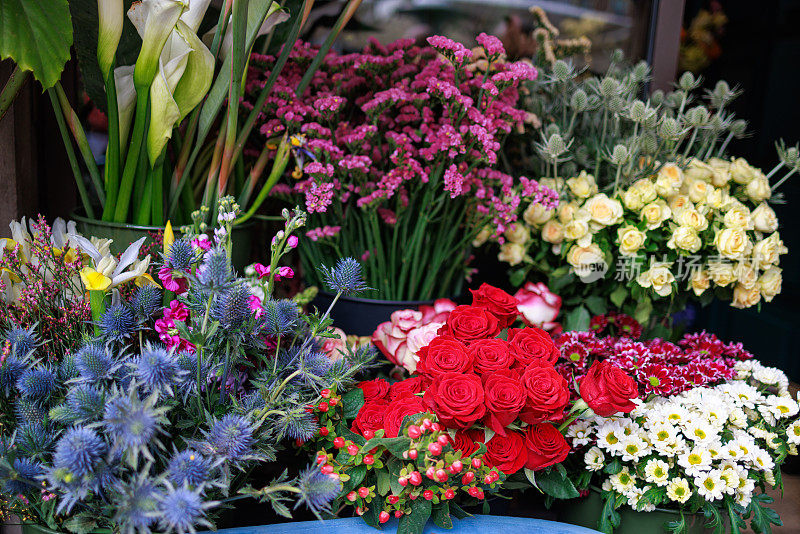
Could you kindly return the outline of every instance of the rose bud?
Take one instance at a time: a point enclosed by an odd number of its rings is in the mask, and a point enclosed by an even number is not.
[[[345,444],[345,439],[342,437],[336,437],[333,441],[333,443],[334,447],[338,449],[344,446]]]
[[[432,423],[431,428],[432,431],[437,432],[441,430],[441,425],[438,423]]]
[[[379,523],[386,523],[390,518],[390,514],[386,511],[381,511],[379,515]]]
[[[491,484],[493,481],[494,480],[491,474],[487,474],[484,478],[484,483],[487,484]]]
[[[433,442],[428,445],[428,449],[431,454],[435,456],[441,454],[442,450],[442,446],[437,442]]]
[[[450,500],[448,499],[452,499],[455,497],[455,493],[453,489],[447,489],[444,494],[444,498]]]
[[[415,425],[410,425],[408,428],[408,434],[410,438],[415,439],[420,437],[422,432],[421,431],[420,427],[419,427]]]
[[[328,402],[329,406],[334,407],[335,407],[338,401],[338,399],[336,398],[331,398]]]
[[[419,486],[422,482],[422,477],[419,471],[414,471],[410,474],[409,479],[410,483],[415,486]]]
[[[448,468],[449,471],[453,474],[457,474],[461,472],[463,468],[463,463],[459,460],[455,460]]]
[[[358,495],[363,498],[365,498],[369,495],[370,491],[367,487],[363,486],[358,489]]]
[[[466,485],[470,483],[474,480],[475,476],[475,475],[472,471],[465,473],[462,478],[462,485]]]
[[[349,502],[353,502],[357,499],[357,495],[355,491],[352,491],[347,494],[347,500],[351,501]]]
[[[427,500],[432,500],[434,495],[432,490],[425,490],[422,495]]]
[[[594,362],[586,374],[579,382],[579,392],[582,398],[595,413],[604,418],[619,412],[627,413],[634,409],[636,405],[631,400],[638,398],[638,387],[635,381],[620,368],[605,360]]]
[[[417,499],[418,495],[414,494],[410,494],[412,495],[409,495],[409,499],[412,500],[412,501]]]

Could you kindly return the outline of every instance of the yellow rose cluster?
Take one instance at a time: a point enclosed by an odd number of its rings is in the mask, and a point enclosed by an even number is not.
[[[788,251],[780,238],[776,214],[766,201],[772,196],[768,177],[741,158],[727,160],[712,158],[707,161],[692,159],[684,167],[674,163],[662,164],[653,175],[638,180],[616,193],[600,191],[593,176],[585,172],[566,180],[542,179],[539,183],[563,192],[559,208],[548,210],[534,203],[524,211],[523,218],[527,226],[519,224],[505,233],[506,241],[501,247],[500,259],[514,265],[528,258],[526,245],[537,236],[550,245],[552,252],[562,256],[578,275],[589,264],[615,262],[617,280],[626,266],[632,269],[631,279],[644,288],[651,288],[658,296],[665,297],[683,289],[692,291],[698,297],[714,287],[732,287],[732,306],[742,308],[754,306],[762,299],[769,302],[780,292],[782,279],[779,258]]]

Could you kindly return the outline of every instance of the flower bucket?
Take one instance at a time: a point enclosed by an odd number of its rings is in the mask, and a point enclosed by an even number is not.
[[[77,222],[78,229],[85,237],[92,236],[103,238],[112,239],[111,251],[115,254],[121,254],[129,244],[143,237],[147,237],[144,246],[151,244],[153,235],[163,230],[161,227],[112,222],[88,218],[78,213],[72,213],[71,218]],[[234,246],[232,252],[232,262],[235,268],[240,271],[250,262],[253,245],[253,233],[256,228],[256,220],[233,227],[233,238]]]
[[[389,320],[392,312],[402,309],[416,309],[421,305],[432,305],[434,301],[396,301],[342,296],[337,301],[332,311],[333,325],[341,329],[348,335],[371,336],[379,324]],[[334,294],[324,291],[320,291],[311,304],[323,312],[329,307],[333,300]]]
[[[518,532],[528,534],[596,534],[597,531],[573,525],[537,519],[482,515],[452,521],[453,529],[445,530],[429,522],[423,530],[424,534],[429,534],[446,532],[450,534],[496,534],[500,532]],[[321,521],[308,521],[218,530],[216,534],[329,534],[333,531],[337,534],[374,534],[378,531],[368,525],[360,518],[346,518]],[[395,532],[399,521],[394,518],[381,527],[383,532]]]
[[[680,520],[681,515],[678,511],[661,508],[657,508],[651,512],[639,512],[626,505],[617,510],[621,518],[619,527],[614,530],[614,534],[667,534],[664,524],[671,521]],[[558,518],[568,523],[589,528],[597,528],[597,523],[602,511],[604,501],[599,491],[593,488],[587,497],[561,501],[558,505]],[[701,514],[685,514],[684,516],[687,526],[686,534],[704,534],[712,531],[705,527],[705,517]]]

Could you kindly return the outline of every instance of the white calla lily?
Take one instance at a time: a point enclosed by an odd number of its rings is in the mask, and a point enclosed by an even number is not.
[[[267,34],[274,26],[289,19],[289,13],[282,9],[279,3],[275,2],[271,2],[263,22],[257,27],[261,19],[262,7],[258,4],[264,4],[271,0],[259,0],[252,2],[248,10],[247,33],[247,40],[248,50],[252,45],[256,38]],[[225,35],[221,44],[219,53],[221,60],[226,61],[230,52],[232,45],[232,25],[229,17]],[[203,40],[208,46],[212,41],[217,30],[217,26],[215,26],[203,35]]]
[[[97,0],[98,12],[98,34],[97,57],[103,79],[107,78],[111,70],[122,33],[124,17],[123,19],[124,5],[123,0]]]
[[[120,142],[121,146],[126,146],[130,129],[134,114],[137,94],[134,82],[134,65],[117,67],[114,72],[117,95],[118,114],[119,118]]]
[[[189,6],[186,1],[178,0],[143,0],[139,2],[135,2],[128,11],[128,16],[142,39],[142,46],[136,62],[134,73],[134,81],[137,88],[149,87],[158,72],[161,53],[175,26],[180,17]]]

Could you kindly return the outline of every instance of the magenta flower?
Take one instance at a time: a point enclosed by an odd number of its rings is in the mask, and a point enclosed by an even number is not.
[[[259,318],[264,312],[261,299],[256,295],[250,295],[248,298],[248,305],[250,310],[254,313],[256,318]]]
[[[158,277],[165,289],[179,295],[185,293],[188,289],[188,280],[182,277],[173,277],[173,270],[168,267],[161,267],[158,272]]]
[[[296,248],[298,246],[299,240],[297,236],[292,235],[288,237],[287,242],[287,246],[292,249]]]
[[[262,279],[269,276],[270,272],[270,266],[265,266],[260,263],[254,263],[254,269],[259,279]]]
[[[197,249],[204,251],[210,250],[212,246],[212,243],[205,234],[201,234],[195,238],[191,241],[191,245]]]

